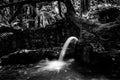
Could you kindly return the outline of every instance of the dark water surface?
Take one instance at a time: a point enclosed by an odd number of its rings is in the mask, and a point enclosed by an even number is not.
[[[61,72],[49,71],[43,71],[37,72],[38,68],[35,68],[36,65],[37,65],[39,64],[24,65],[18,65],[14,66],[16,65],[12,66],[8,65],[8,66],[1,67],[0,72],[0,80],[114,80],[112,79],[116,80],[120,77],[113,77],[117,75],[115,74],[113,74],[111,78],[111,74],[101,73],[100,73],[95,70],[95,71],[88,67],[90,65],[82,65],[78,63],[74,62],[73,61],[72,65],[69,66],[69,68],[66,68],[60,71]]]
[[[33,53],[28,55],[29,54],[26,54],[22,55],[22,53],[20,54],[10,55],[8,59],[3,59],[2,64],[5,64],[0,66],[0,80],[120,80],[120,68],[118,64],[117,67],[112,64],[106,63],[103,59],[102,64],[98,64],[94,65],[88,64],[78,59],[74,59],[76,60],[70,65],[66,68],[60,71],[61,72],[49,71],[37,71],[39,68],[34,67],[40,64],[39,63],[43,60],[44,57],[41,57],[41,55],[37,53]],[[56,58],[50,58],[50,60],[54,59]],[[46,56],[53,57],[49,55],[48,55]],[[41,59],[41,60],[39,59],[40,57]],[[26,57],[24,56],[26,55]],[[70,59],[69,57],[68,59]],[[32,61],[33,60],[35,61]],[[26,64],[27,63],[29,64]]]

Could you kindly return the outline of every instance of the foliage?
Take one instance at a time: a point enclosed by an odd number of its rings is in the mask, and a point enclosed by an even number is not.
[[[62,16],[58,15],[60,14],[59,12],[58,5],[58,1],[54,1],[50,3],[47,3],[47,2],[32,4],[26,4],[16,6],[13,6],[5,8],[2,9],[0,15],[1,15],[1,19],[0,23],[3,24],[3,23],[9,26],[11,25],[13,28],[17,25],[22,29],[31,28],[32,26],[32,29],[38,28],[45,27],[48,25],[50,25],[63,18],[64,18],[64,13],[66,13],[66,9],[64,3],[60,2],[61,9],[62,13],[61,11]],[[16,1],[10,2],[8,1],[10,5],[11,2],[11,4],[15,2]],[[20,6],[22,7],[20,8],[19,6]],[[16,12],[18,11],[19,13]],[[3,5],[2,3],[1,5]],[[13,20],[10,20],[11,19]],[[10,22],[11,21],[13,22]]]

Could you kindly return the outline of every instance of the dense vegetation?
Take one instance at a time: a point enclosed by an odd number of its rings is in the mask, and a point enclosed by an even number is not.
[[[78,54],[82,51],[83,51],[81,56],[80,54],[79,57],[83,58],[88,62],[92,61],[91,60],[89,56],[95,56],[94,58],[97,59],[96,54],[101,55],[101,54],[105,56],[108,55],[116,57],[114,54],[115,52],[115,54],[119,53],[119,40],[118,36],[120,36],[119,33],[119,5],[116,1],[112,0],[105,1],[103,0],[70,0],[63,0],[59,1],[49,0],[50,1],[44,0],[22,0],[18,1],[14,0],[2,0],[0,4],[0,10],[1,8],[0,15],[1,20],[0,23],[0,45],[2,46],[0,49],[0,57],[5,57],[5,55],[12,55],[11,53],[18,51],[18,52],[24,49],[33,50],[38,50],[40,53],[40,50],[49,52],[51,50],[56,51],[55,49],[60,49],[63,45],[66,39],[70,36],[75,36],[80,39],[80,42],[76,46],[76,50]],[[94,54],[90,53],[95,53],[95,55]],[[110,59],[112,59],[111,56]]]

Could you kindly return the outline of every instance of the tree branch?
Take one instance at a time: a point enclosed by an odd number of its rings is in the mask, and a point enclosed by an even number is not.
[[[61,11],[62,13],[61,8],[61,4],[60,3],[62,2],[58,1],[58,3],[59,15],[62,17]]]

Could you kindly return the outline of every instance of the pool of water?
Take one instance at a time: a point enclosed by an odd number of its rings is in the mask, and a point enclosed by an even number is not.
[[[1,68],[0,73],[0,80],[109,80],[105,75],[96,73],[95,72],[91,72],[93,71],[82,66],[78,66],[74,65],[77,63],[74,63],[68,67],[63,69],[59,72],[53,71],[38,71],[38,68],[35,67],[35,66],[40,64],[36,64],[34,65],[32,64],[28,66],[21,65],[13,66],[3,66],[5,67]]]

